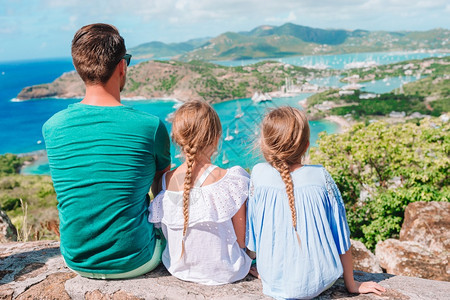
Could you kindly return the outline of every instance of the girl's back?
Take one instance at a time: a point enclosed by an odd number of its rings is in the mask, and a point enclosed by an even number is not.
[[[257,164],[253,169],[250,186],[250,192],[248,204],[249,231],[247,247],[251,250],[256,251],[258,263],[258,271],[263,282],[264,293],[276,298],[294,298],[313,297],[318,295],[341,275],[343,270],[339,255],[344,253],[350,248],[349,231],[345,216],[345,210],[339,192],[330,175],[322,166],[306,165],[290,173],[293,182],[298,235],[300,244],[292,224],[292,215],[286,191],[286,186],[277,170],[267,163]]]
[[[183,191],[174,184],[176,174],[171,174],[171,183],[166,186],[166,176],[163,177],[162,191],[152,202],[150,208],[150,222],[156,223],[160,222],[164,234],[167,238],[168,247],[163,252],[162,261],[171,274],[181,279],[211,285],[230,283],[244,278],[247,274],[251,264],[251,260],[239,246],[232,220],[246,200],[248,195],[249,174],[240,167],[234,167],[227,170],[216,169],[214,173],[208,176],[209,171],[214,168],[209,168],[194,181],[194,185],[190,192],[189,222],[183,250],[183,232],[184,222],[183,199]],[[223,177],[219,175],[224,172]]]

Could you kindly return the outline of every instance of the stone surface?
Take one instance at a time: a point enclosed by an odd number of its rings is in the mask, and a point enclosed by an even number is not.
[[[363,243],[355,240],[351,240],[351,251],[353,258],[353,264],[354,270],[357,270],[372,273],[381,273],[383,272],[375,255],[367,249]]]
[[[446,252],[448,257],[450,250],[450,202],[420,202],[415,202],[408,205],[405,211],[405,217],[400,234],[400,241],[413,241],[421,244],[434,253],[439,254]]]
[[[380,263],[381,267],[385,269],[388,273],[399,275],[412,276],[430,279],[439,280],[450,281],[450,203],[444,202],[415,202],[409,204],[405,211],[405,219],[400,234],[400,240],[390,239],[378,243],[376,247],[376,256]]]
[[[376,256],[378,259],[382,268],[388,273],[399,275],[410,276],[438,280],[450,281],[450,266],[448,256],[437,255],[422,245],[416,242],[402,241],[404,242],[394,239],[389,239],[382,242],[379,242],[376,247]]]
[[[170,275],[164,267],[160,266],[152,272],[138,278],[126,280],[95,280],[83,278],[70,271],[65,265],[59,251],[59,243],[54,241],[42,241],[25,243],[8,243],[0,244],[0,271],[3,275],[0,279],[0,299],[69,299],[110,300],[163,299],[237,299],[242,300],[271,299],[262,294],[261,281],[249,275],[244,279],[236,283],[219,286],[205,286],[182,281]],[[346,291],[343,280],[339,279],[331,288],[320,295],[317,299],[445,299],[450,293],[450,283],[403,276],[396,276],[384,273],[368,273],[360,271],[355,271],[355,279],[361,281],[372,280],[378,282],[388,290],[381,297],[373,294],[361,295],[350,294]]]
[[[15,227],[12,223],[7,215],[4,211],[0,209],[0,243],[8,242],[13,241],[17,241],[17,231]]]
[[[17,300],[32,299],[53,299],[68,300],[72,299],[68,294],[65,289],[65,283],[67,280],[76,276],[73,272],[58,272],[49,275],[43,280],[27,289],[16,298]]]

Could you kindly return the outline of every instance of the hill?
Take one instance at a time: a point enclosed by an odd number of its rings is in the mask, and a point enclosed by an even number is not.
[[[280,26],[260,26],[250,31],[238,32],[226,32],[216,37],[193,40],[183,43],[164,44],[160,42],[152,42],[129,49],[131,53],[139,58],[152,57],[174,57],[178,59],[187,61],[194,60],[229,60],[255,58],[269,58],[299,55],[332,54],[367,52],[396,51],[408,51],[428,49],[440,49],[447,50],[450,39],[450,30],[440,28],[422,32],[412,31],[391,32],[383,31],[378,31],[331,29],[321,29],[287,23]]]
[[[190,99],[200,99],[213,103],[233,99],[251,97],[256,91],[263,92],[279,91],[284,84],[287,77],[294,78],[304,77],[313,74],[319,74],[326,71],[318,71],[296,66],[287,65],[283,63],[267,61],[244,67],[227,67],[200,61],[183,62],[173,61],[147,61],[128,68],[127,82],[122,93],[122,98],[146,99],[157,98],[172,98],[184,101]],[[24,88],[16,98],[23,100],[54,97],[65,98],[80,98],[84,96],[84,85],[76,72],[70,72],[64,74],[53,82]]]
[[[158,58],[171,57],[186,53],[191,51],[197,48],[202,45],[210,39],[208,38],[202,38],[200,39],[195,39],[180,43],[172,43],[168,44],[156,41],[145,43],[133,48],[131,48],[129,52],[134,56],[142,59],[149,58]]]

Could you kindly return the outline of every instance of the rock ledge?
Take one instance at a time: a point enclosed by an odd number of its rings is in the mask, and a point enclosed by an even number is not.
[[[0,244],[0,299],[112,299],[116,300],[125,299],[129,300],[142,299],[270,299],[262,294],[261,281],[249,276],[237,283],[220,286],[204,286],[179,280],[168,273],[163,266],[158,267],[155,271],[135,279],[125,280],[113,280],[107,281],[86,279],[72,273],[65,265],[59,250],[59,241],[40,241],[39,242],[19,243],[15,242]],[[331,288],[320,295],[317,299],[445,299],[450,293],[450,283],[402,276],[396,276],[384,273],[373,274],[355,270],[355,276],[357,280],[373,280],[378,282],[386,288],[387,292],[381,297],[372,294],[366,295],[354,295],[347,292],[341,278]]]

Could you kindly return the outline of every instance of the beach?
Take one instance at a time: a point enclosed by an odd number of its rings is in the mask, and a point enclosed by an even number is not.
[[[338,124],[339,128],[338,133],[342,133],[345,132],[350,129],[353,124],[343,117],[334,115],[330,116],[324,117],[326,118],[324,119],[335,123]]]

